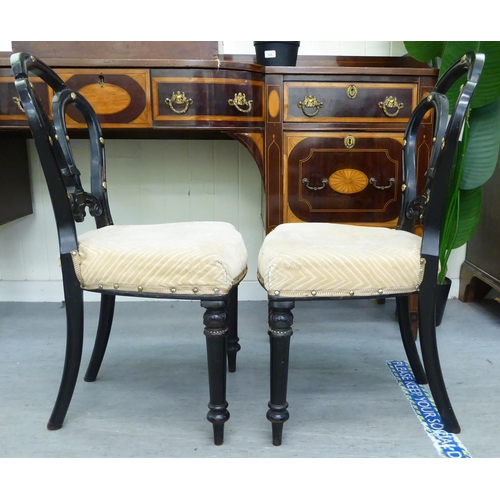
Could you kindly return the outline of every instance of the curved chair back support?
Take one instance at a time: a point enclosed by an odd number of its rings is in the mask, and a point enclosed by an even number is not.
[[[112,224],[112,220],[108,203],[106,189],[106,170],[104,144],[101,128],[92,107],[82,95],[69,89],[57,74],[47,65],[29,53],[16,53],[11,56],[11,64],[15,79],[15,85],[18,92],[31,129],[51,198],[60,239],[61,253],[66,254],[75,249],[77,240],[75,222],[82,222],[86,215],[86,208],[95,218],[97,228]],[[91,193],[87,193],[83,188],[79,171],[73,157],[65,122],[65,108],[71,104],[79,109],[85,117],[89,134],[91,154]],[[50,120],[48,115],[29,80],[30,74],[39,77],[51,88],[54,95],[51,110],[54,123]]]

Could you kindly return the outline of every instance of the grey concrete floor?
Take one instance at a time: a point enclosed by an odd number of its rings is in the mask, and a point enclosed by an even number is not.
[[[240,302],[240,344],[236,373],[229,373],[227,396],[231,417],[225,427],[225,443],[219,447],[213,446],[211,426],[206,419],[208,396],[205,344],[202,322],[203,311],[198,302],[118,302],[110,342],[97,382],[87,383],[82,380],[94,338],[98,309],[97,303],[86,303],[86,334],[81,373],[63,429],[49,432],[45,427],[57,392],[62,367],[65,339],[65,312],[60,303],[0,303],[0,457],[149,457],[280,458],[415,457],[438,458],[438,453],[387,366],[386,360],[406,360],[394,314],[394,300],[382,305],[367,301],[297,302],[291,348],[288,400],[291,419],[285,424],[282,447],[272,446],[270,425],[265,416],[269,394],[269,347],[266,322],[266,302]],[[442,366],[449,394],[462,429],[459,439],[474,458],[500,457],[500,304],[493,300],[470,304],[449,299],[443,324],[438,330]]]

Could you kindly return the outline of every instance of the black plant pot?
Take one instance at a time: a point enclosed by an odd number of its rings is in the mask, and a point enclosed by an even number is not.
[[[295,41],[254,41],[254,45],[257,58],[257,63],[266,66],[295,66],[297,61],[298,50],[301,42]]]
[[[446,277],[443,284],[437,284],[436,309],[436,326],[439,326],[441,324],[445,310],[451,286],[451,279]]]

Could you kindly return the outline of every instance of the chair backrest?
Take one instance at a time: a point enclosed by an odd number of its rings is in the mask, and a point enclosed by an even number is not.
[[[403,151],[403,179],[404,185],[403,202],[397,228],[411,232],[416,219],[423,226],[422,243],[422,256],[433,261],[433,267],[437,270],[441,234],[449,184],[455,165],[455,160],[462,131],[467,115],[471,99],[483,68],[485,59],[484,54],[474,53],[467,53],[453,64],[438,81],[433,90],[415,109],[408,123],[405,135]],[[434,112],[434,127],[433,144],[425,177],[423,192],[417,195],[416,160],[418,131],[424,117],[432,108]],[[465,73],[466,77],[455,106],[451,107],[445,94]]]
[[[106,171],[104,143],[100,126],[93,108],[82,95],[68,88],[57,74],[48,66],[31,54],[21,52],[11,55],[11,65],[15,80],[15,85],[28,121],[48,187],[58,230],[61,255],[77,248],[77,239],[75,222],[83,222],[87,211],[95,218],[96,226],[101,227],[112,224],[112,220],[107,199],[106,184]],[[90,169],[90,192],[85,191],[82,185],[80,174],[75,162],[71,147],[65,119],[65,109],[72,104],[84,115],[87,124],[90,143],[91,164]],[[52,121],[30,81],[30,77],[39,77],[49,86],[53,93],[51,110]]]

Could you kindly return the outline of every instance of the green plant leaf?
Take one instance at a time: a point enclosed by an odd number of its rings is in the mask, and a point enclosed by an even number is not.
[[[409,55],[415,59],[422,62],[428,62],[437,57],[441,57],[442,53],[444,49],[445,42],[412,41],[404,42],[405,47]]]
[[[444,49],[442,55],[442,60],[439,77],[458,59],[465,53],[470,51],[481,52],[485,54],[485,64],[471,103],[471,108],[477,108],[488,104],[500,97],[500,41],[451,41],[445,43]],[[454,104],[458,97],[460,86],[465,80],[465,76],[452,86],[447,94],[450,104]]]
[[[470,51],[485,53],[485,64],[471,103],[467,125],[457,154],[447,195],[445,214],[441,236],[440,255],[441,268],[439,278],[441,282],[446,274],[448,260],[452,249],[458,248],[469,241],[477,226],[481,213],[482,192],[481,187],[491,176],[495,169],[500,148],[500,41],[481,42],[477,41],[419,42],[404,42],[406,49],[411,56],[420,61],[428,61],[441,57],[439,77],[458,59]],[[456,103],[461,86],[465,80],[465,75],[446,93],[452,107]]]
[[[470,129],[468,135],[460,185],[460,189],[470,190],[482,185],[492,176],[496,168],[500,147],[500,97],[490,104],[482,107],[471,110],[469,118]]]
[[[470,240],[478,224],[481,215],[482,193],[482,187],[480,186],[471,190],[459,190],[459,212],[458,216],[459,220],[457,233],[451,246],[452,249],[459,248]]]

